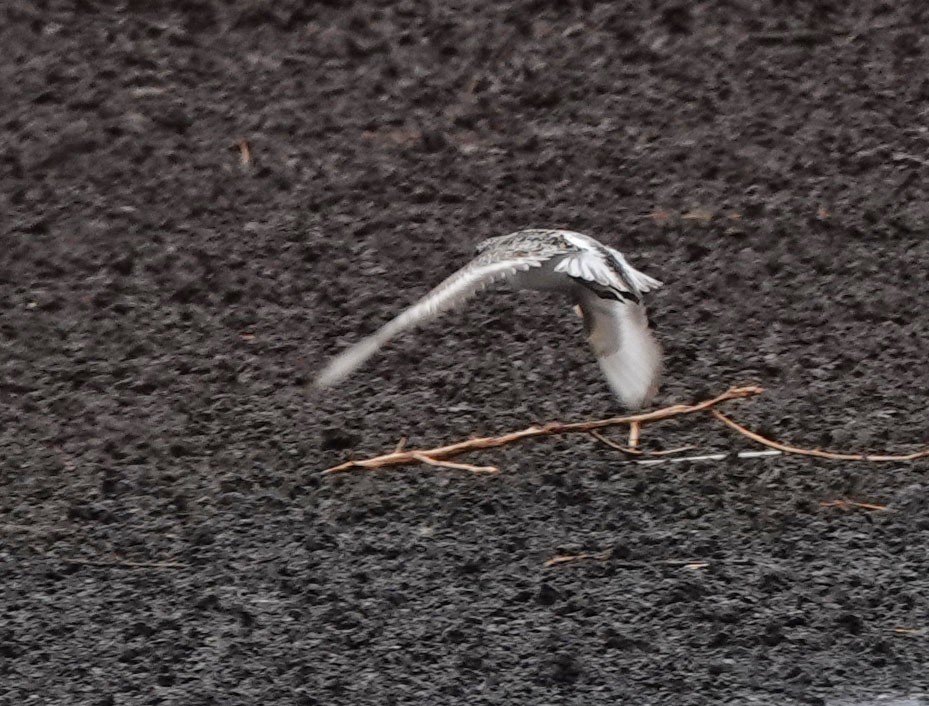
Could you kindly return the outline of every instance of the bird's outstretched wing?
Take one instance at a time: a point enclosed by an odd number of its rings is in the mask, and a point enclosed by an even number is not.
[[[661,369],[662,352],[648,325],[645,309],[641,304],[602,298],[590,291],[581,291],[580,304],[586,334],[600,366],[613,392],[626,407],[635,409],[645,405],[656,395]]]
[[[331,386],[342,380],[359,367],[381,347],[391,339],[406,330],[424,323],[461,304],[495,281],[506,279],[520,272],[538,267],[550,257],[549,253],[541,252],[530,254],[508,255],[490,249],[482,253],[470,263],[447,278],[418,302],[405,310],[373,334],[360,341],[338,355],[319,374],[314,383],[319,388]]]

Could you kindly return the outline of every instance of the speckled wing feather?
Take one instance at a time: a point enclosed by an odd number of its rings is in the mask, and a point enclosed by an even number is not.
[[[359,367],[388,341],[404,331],[424,323],[461,304],[495,281],[506,279],[526,270],[539,267],[554,254],[564,252],[561,247],[539,242],[508,240],[503,236],[481,248],[477,257],[467,265],[450,276],[419,301],[404,311],[373,334],[355,344],[334,358],[318,376],[315,381],[315,387],[327,387],[338,383]]]
[[[491,258],[497,258],[531,256],[536,256],[548,259],[555,256],[578,251],[578,247],[566,237],[566,231],[546,229],[529,229],[486,239],[478,243],[475,248],[478,254],[478,258],[485,256]]]

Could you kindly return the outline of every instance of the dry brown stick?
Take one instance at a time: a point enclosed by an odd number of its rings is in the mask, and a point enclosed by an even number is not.
[[[251,150],[248,141],[243,138],[236,142],[240,152],[240,162],[243,167],[248,167],[251,163]]]
[[[642,450],[619,444],[607,438],[597,430],[591,430],[588,434],[601,443],[613,449],[629,455],[640,456],[644,454]]]
[[[886,628],[884,629],[899,635],[922,635],[927,632],[925,628],[894,627],[890,628]]]
[[[639,443],[641,427],[641,422],[634,421],[629,424],[628,446],[633,449],[637,448]]]
[[[587,560],[594,560],[603,561],[608,560],[612,554],[611,548],[598,553],[583,553],[575,555],[557,555],[544,562],[544,566],[548,567],[566,563]]]
[[[801,455],[834,460],[867,461],[877,462],[900,461],[906,461],[929,457],[929,448],[907,454],[895,455],[830,452],[819,449],[809,449],[797,447],[774,441],[748,429],[729,418],[717,410],[713,409],[712,414],[729,427],[750,439],[758,443],[780,451],[787,454]]]
[[[366,459],[347,461],[322,472],[327,475],[347,471],[355,468],[372,469],[421,462],[424,456],[433,462],[447,459],[469,451],[499,447],[526,439],[571,433],[587,433],[605,428],[636,423],[642,424],[705,411],[723,402],[750,397],[762,393],[764,389],[754,386],[744,387],[735,387],[716,397],[693,405],[676,405],[642,414],[584,422],[569,423],[553,422],[540,427],[536,426],[495,437],[479,437],[431,449],[404,450]]]
[[[494,466],[480,466],[469,464],[444,460],[436,459],[424,453],[419,453],[413,452],[413,459],[425,464],[440,467],[471,471],[477,473],[500,473],[499,469]]]
[[[663,456],[675,454],[695,448],[693,445],[689,445],[670,449],[654,451],[644,451],[639,448],[634,448],[623,446],[609,439],[598,431],[592,429],[589,433],[592,437],[609,447],[626,454],[636,456]]]
[[[711,565],[709,561],[672,559],[662,560],[658,560],[637,562],[631,561],[612,562],[616,567],[636,570],[649,568],[657,566],[666,566],[692,570],[705,568]],[[544,562],[543,566],[548,567],[585,560],[591,560],[606,561],[612,558],[612,550],[608,549],[597,553],[583,553],[575,555],[557,555]],[[725,562],[726,564],[747,565],[752,562],[738,560]]]
[[[890,507],[882,505],[845,499],[838,499],[829,501],[821,501],[818,505],[822,508],[832,508],[832,507],[845,509],[850,508],[858,508],[862,509],[888,512],[893,510]]]

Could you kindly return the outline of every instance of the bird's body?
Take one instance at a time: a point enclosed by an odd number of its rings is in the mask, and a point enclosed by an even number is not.
[[[629,408],[639,408],[655,395],[661,367],[661,349],[648,327],[642,295],[661,286],[661,282],[632,268],[621,253],[585,235],[571,231],[532,229],[488,239],[478,244],[476,257],[375,333],[346,350],[329,363],[316,380],[317,388],[336,384],[362,364],[389,340],[403,331],[429,320],[462,303],[496,281],[505,280],[516,288],[559,292],[567,295],[580,309],[588,339],[613,392]]]

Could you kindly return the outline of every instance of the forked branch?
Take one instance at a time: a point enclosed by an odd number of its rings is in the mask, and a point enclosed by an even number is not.
[[[326,475],[344,472],[356,468],[373,469],[419,462],[439,466],[462,468],[475,471],[490,472],[499,470],[491,466],[475,466],[451,463],[447,459],[472,451],[503,446],[527,439],[573,433],[590,434],[609,427],[626,426],[635,431],[633,442],[637,442],[638,428],[644,424],[707,411],[722,403],[736,399],[741,399],[761,394],[763,389],[756,386],[735,387],[716,397],[691,405],[676,405],[646,413],[584,422],[569,423],[553,422],[494,437],[481,437],[431,449],[398,449],[391,453],[367,459],[348,461],[323,471]]]
[[[878,462],[896,462],[916,460],[922,458],[929,457],[929,448],[906,454],[897,455],[833,452],[816,449],[808,449],[789,445],[769,439],[739,424],[715,409],[710,411],[716,418],[727,426],[755,442],[780,451],[786,454],[801,455],[833,460],[863,461]]]

